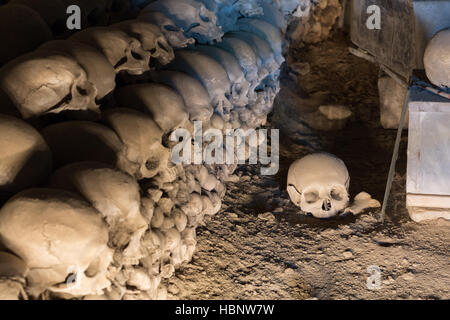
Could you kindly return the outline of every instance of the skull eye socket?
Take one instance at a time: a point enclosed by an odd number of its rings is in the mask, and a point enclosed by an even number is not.
[[[157,169],[159,165],[159,160],[157,159],[148,159],[150,160],[146,161],[145,166],[147,169],[147,170],[151,171]]]
[[[194,28],[198,27],[199,25],[200,27],[200,23],[194,23],[192,24],[187,28],[185,32],[188,32]]]
[[[315,203],[319,198],[319,196],[317,192],[307,192],[309,193],[305,193],[304,197],[306,202],[309,204]]]
[[[76,86],[76,89],[79,94],[83,96],[87,95],[88,94],[87,90],[79,86]]]
[[[157,45],[163,50],[167,52],[169,51],[165,45],[160,41],[157,41]]]
[[[210,19],[207,17],[200,14],[200,18],[202,21],[207,23],[210,22]]]
[[[136,59],[137,60],[143,60],[143,57],[139,54],[133,51],[131,51],[131,53],[132,57]]]
[[[176,27],[171,25],[165,25],[164,28],[165,30],[175,32],[179,31],[180,30]]]
[[[343,200],[343,196],[341,192],[341,191],[336,188],[333,188],[330,193],[331,198],[338,201],[342,201]]]

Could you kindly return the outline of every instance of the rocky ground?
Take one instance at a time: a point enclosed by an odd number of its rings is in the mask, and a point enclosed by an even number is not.
[[[308,120],[292,117],[286,123],[277,113],[272,117],[271,127],[282,128],[280,170],[276,176],[260,176],[258,166],[242,166],[237,170],[238,182],[228,184],[228,190],[221,212],[198,229],[198,246],[192,262],[179,270],[169,286],[169,297],[176,299],[441,299],[450,299],[450,222],[436,221],[419,224],[410,221],[405,205],[405,185],[407,132],[403,136],[398,165],[385,223],[378,223],[380,209],[369,210],[358,216],[343,216],[329,220],[319,220],[306,215],[290,203],[285,189],[287,170],[291,162],[310,152],[322,150],[332,153],[344,160],[351,175],[350,192],[352,196],[364,190],[381,203],[396,132],[382,129],[379,123],[377,87],[378,68],[370,63],[350,55],[346,35],[338,33],[329,41],[308,47],[292,49],[288,60],[305,63],[301,74],[296,77],[286,68],[282,81],[283,87],[274,109],[303,114],[303,107],[309,112],[320,104],[337,104],[349,107],[353,114],[344,128],[336,131],[321,131],[308,127]],[[371,266],[377,266],[381,271],[378,289],[369,290],[366,279],[376,279],[366,271]]]

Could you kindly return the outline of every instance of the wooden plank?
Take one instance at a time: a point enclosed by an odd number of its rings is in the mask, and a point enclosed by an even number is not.
[[[352,42],[359,47],[374,56],[378,62],[386,66],[402,76],[406,79],[409,79],[415,62],[414,33],[415,23],[412,2],[411,0],[352,0],[352,13],[351,36]],[[381,28],[372,30],[368,29],[366,23],[370,15],[367,12],[367,8],[371,5],[376,5],[380,8],[381,14]]]

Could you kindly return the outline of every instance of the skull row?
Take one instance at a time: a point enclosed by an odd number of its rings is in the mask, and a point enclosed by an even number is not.
[[[191,259],[196,245],[195,230],[206,218],[218,212],[225,189],[222,181],[234,168],[217,166],[173,165],[169,160],[170,151],[164,139],[176,128],[192,128],[192,121],[201,120],[205,125],[223,130],[242,126],[253,127],[263,124],[278,89],[278,71],[282,62],[281,31],[263,19],[246,18],[251,27],[244,27],[244,20],[237,23],[240,27],[225,35],[222,42],[212,46],[200,45],[193,47],[189,36],[195,37],[199,42],[210,43],[215,34],[201,35],[203,30],[194,26],[188,30],[168,28],[161,31],[169,40],[185,42],[177,47],[192,46],[187,49],[176,50],[176,59],[163,70],[149,73],[153,83],[132,84],[115,90],[114,99],[119,108],[104,111],[100,122],[71,121],[50,125],[40,132],[46,141],[39,148],[52,151],[55,170],[45,188],[25,190],[9,200],[0,212],[0,233],[4,245],[21,259],[8,257],[9,265],[24,265],[26,270],[17,276],[27,280],[27,293],[36,297],[48,290],[59,297],[74,297],[120,299],[165,298],[163,279],[172,276],[175,268]],[[147,65],[124,67],[129,58],[144,57],[149,52],[162,64],[169,62],[170,56],[157,56],[148,44],[154,39],[145,34],[146,27],[155,23],[160,27],[169,20],[178,21],[167,10],[146,10],[137,21],[129,21],[110,27],[89,28],[75,35],[68,41],[48,42],[14,66],[6,65],[22,81],[29,79],[30,92],[14,95],[16,87],[8,80],[1,82],[25,118],[88,105],[81,98],[71,103],[67,98],[77,92],[82,96],[91,90],[93,104],[113,90],[116,83],[98,76],[104,72],[100,66],[107,66],[112,79],[117,72],[124,71],[134,74],[145,72]],[[81,79],[58,87],[62,79],[56,76],[51,83],[34,83],[35,76],[26,78],[32,59],[43,59],[46,66],[53,66],[53,56],[58,56],[57,75],[66,74],[68,79],[79,79],[80,75],[89,87],[83,87]],[[132,38],[119,60],[114,50],[124,37]],[[61,93],[68,92],[62,99],[53,98],[50,103],[45,100],[51,91]],[[17,293],[21,288],[6,282],[0,284]],[[46,177],[49,160],[43,160],[42,176]],[[74,242],[87,251],[69,249]],[[245,10],[245,6],[238,9],[252,15],[260,11]],[[100,63],[91,62],[94,50]],[[21,228],[21,221],[29,218],[29,223]],[[204,17],[210,19],[203,9],[198,9]],[[34,99],[41,103],[26,105]],[[71,72],[63,72],[70,64]],[[36,87],[44,90],[36,95]],[[59,212],[67,212],[62,218]],[[36,237],[32,247],[28,245]]]

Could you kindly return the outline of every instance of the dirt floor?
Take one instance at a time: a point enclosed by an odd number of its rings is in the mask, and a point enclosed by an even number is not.
[[[242,166],[235,172],[241,178],[235,183],[227,183],[228,190],[222,210],[202,227],[198,229],[198,246],[192,262],[178,270],[169,287],[169,298],[181,299],[450,299],[450,223],[442,220],[419,224],[410,221],[405,205],[405,185],[407,132],[403,136],[398,165],[385,223],[378,223],[380,209],[369,210],[359,216],[348,216],[327,220],[319,220],[303,213],[290,202],[286,192],[286,175],[290,163],[308,153],[323,150],[334,154],[345,161],[351,176],[350,189],[351,197],[364,190],[382,202],[396,132],[382,129],[379,123],[379,112],[377,90],[378,67],[348,53],[349,42],[344,34],[338,34],[325,43],[291,50],[290,61],[309,63],[309,73],[294,78],[287,67],[282,80],[282,89],[275,105],[276,112],[271,119],[271,127],[281,129],[280,172],[275,176],[260,176],[258,166]],[[322,131],[311,128],[310,112],[320,104],[337,104],[349,107],[354,114],[342,130]],[[381,269],[379,289],[368,289],[367,278],[376,279],[366,271],[371,265]]]

